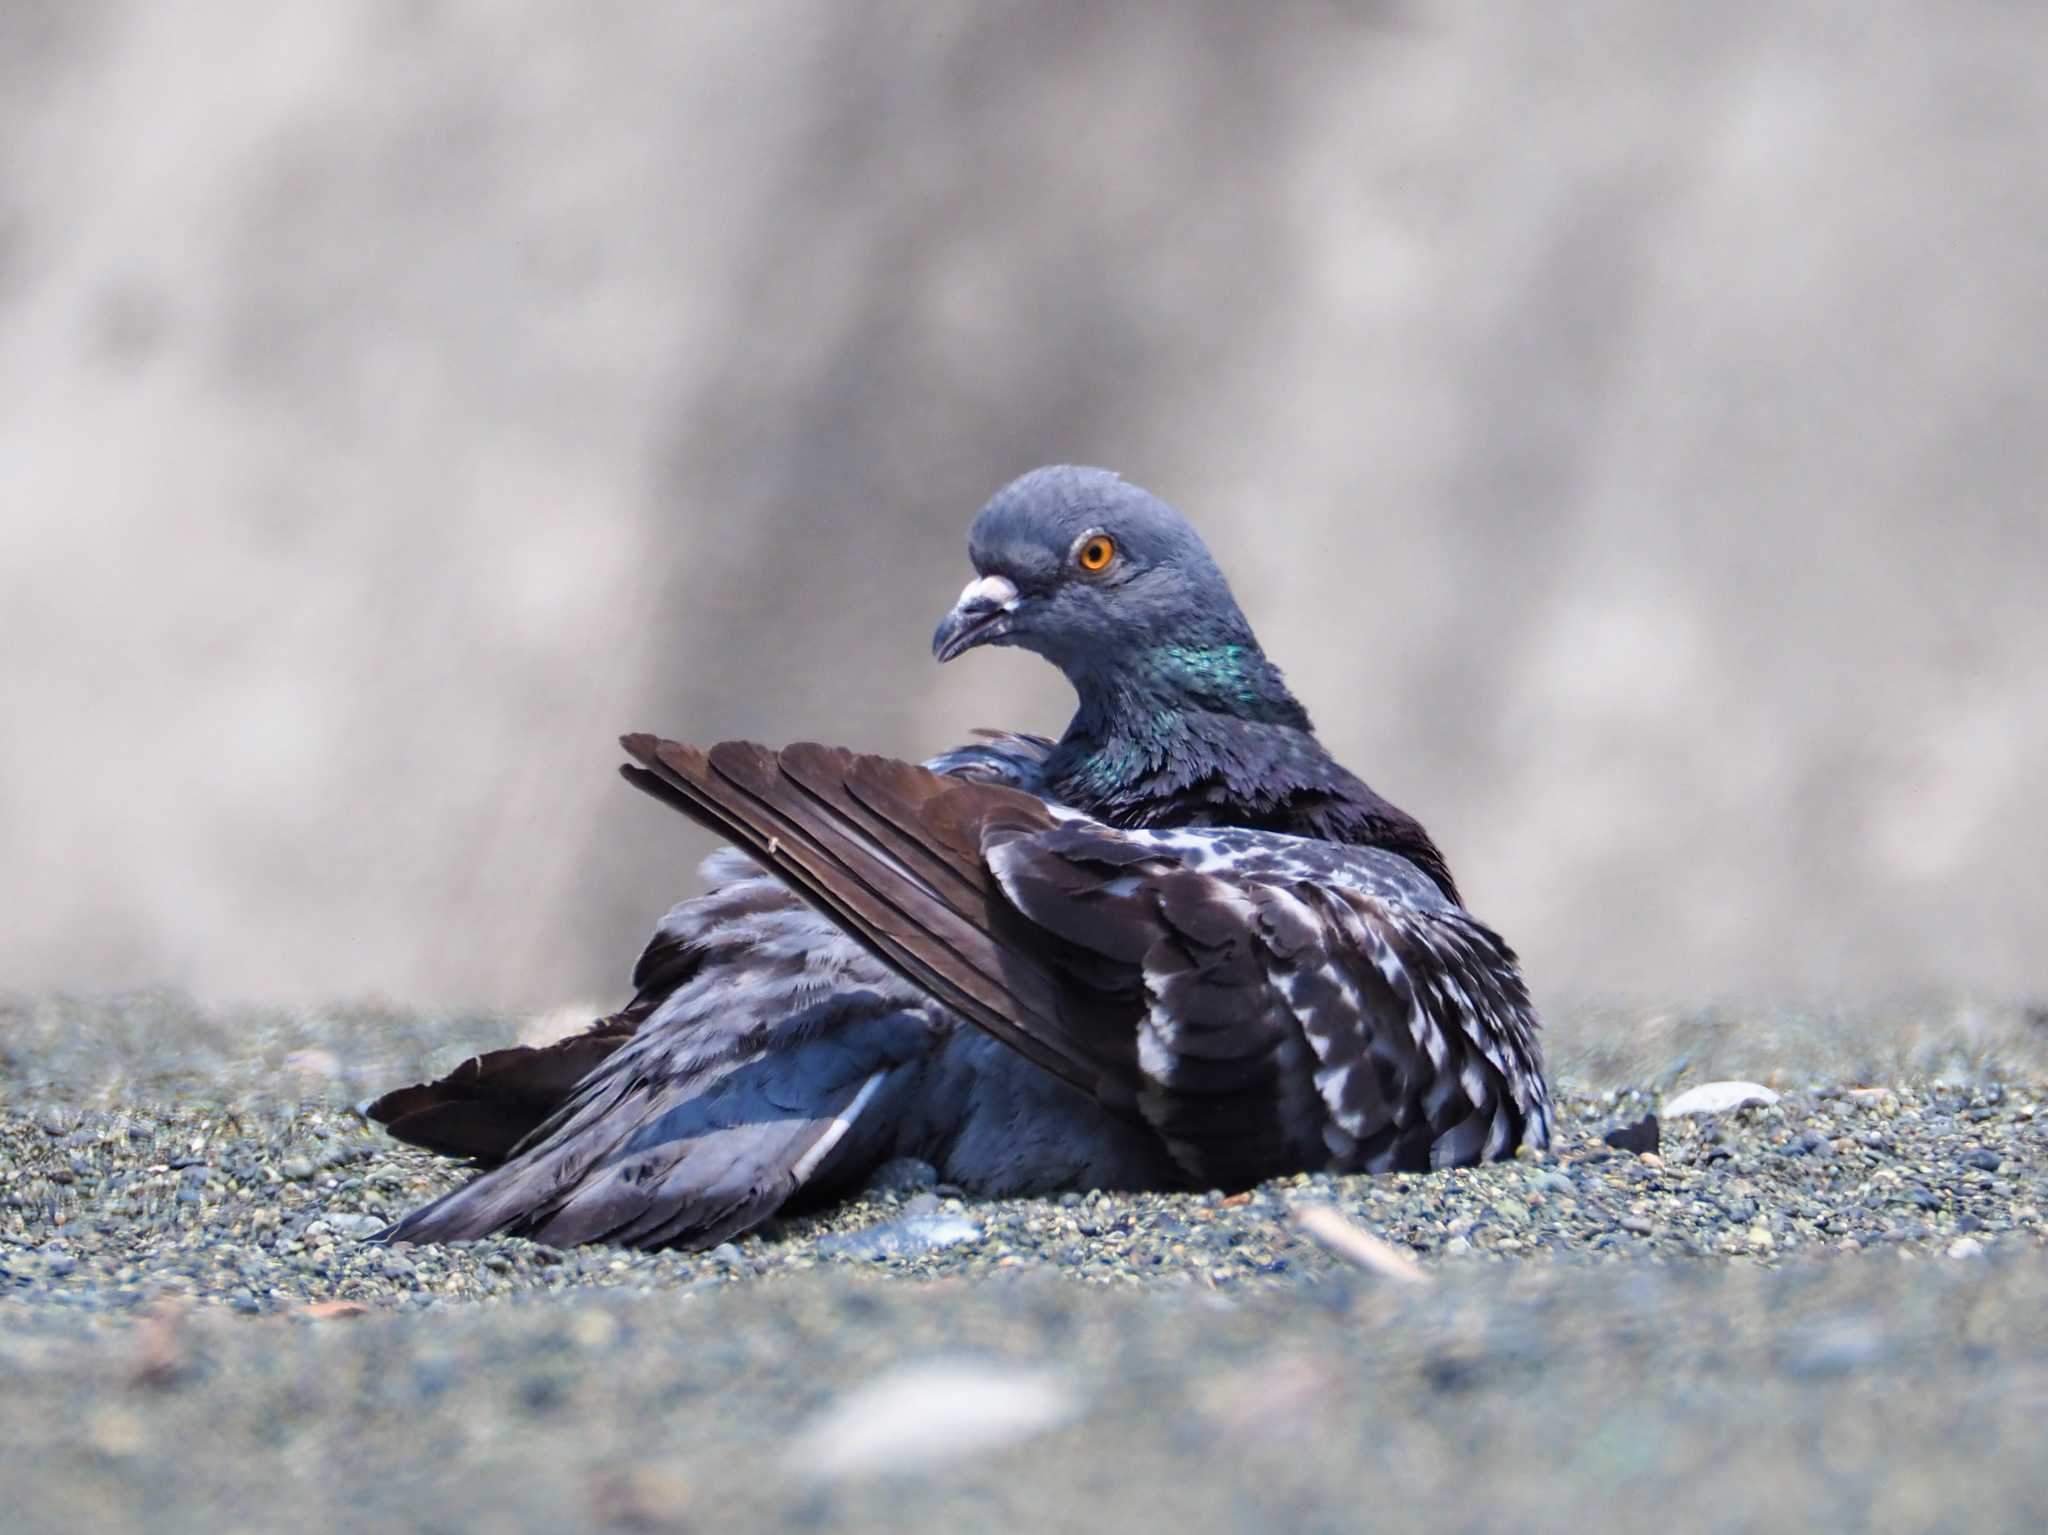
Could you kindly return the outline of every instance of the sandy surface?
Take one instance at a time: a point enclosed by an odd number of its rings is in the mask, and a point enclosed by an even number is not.
[[[992,1203],[967,1200],[911,1170],[853,1205],[705,1255],[558,1254],[519,1241],[387,1250],[360,1235],[459,1173],[383,1140],[348,1108],[369,1090],[512,1036],[514,1021],[392,1012],[208,1013],[167,998],[0,1005],[0,1473],[13,1530],[410,1528],[1116,1527],[1165,1520],[1192,1530],[1361,1528],[1385,1512],[1435,1528],[1585,1528],[1655,1519],[1678,1527],[2025,1528],[2048,1520],[2048,1465],[2038,1451],[2048,1380],[2048,1026],[2024,1010],[1941,1008],[1570,1013],[1553,1030],[1565,1131],[1550,1156],[1420,1179],[1289,1179],[1240,1196],[1087,1196]],[[1701,1081],[1738,1075],[1772,1085],[1777,1104],[1667,1122],[1651,1157],[1610,1149],[1603,1136]],[[1387,1243],[1419,1277],[1346,1261],[1301,1228],[1314,1206]]]

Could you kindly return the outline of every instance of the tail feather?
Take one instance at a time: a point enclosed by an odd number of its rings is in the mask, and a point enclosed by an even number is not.
[[[397,1139],[444,1155],[467,1158],[487,1167],[500,1165],[562,1105],[578,1083],[634,1035],[638,1023],[622,1014],[595,1021],[586,1031],[546,1046],[517,1046],[472,1057],[436,1081],[398,1088],[373,1101],[365,1112]]]

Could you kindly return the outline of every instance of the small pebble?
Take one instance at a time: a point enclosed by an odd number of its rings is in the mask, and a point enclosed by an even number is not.
[[[935,1188],[939,1180],[938,1173],[931,1163],[918,1158],[905,1157],[883,1163],[868,1180],[867,1191],[873,1195],[911,1194]]]
[[[867,1260],[898,1258],[925,1254],[983,1239],[983,1229],[965,1216],[941,1212],[911,1214],[857,1231],[829,1236],[820,1241],[820,1251],[830,1256]]]
[[[798,1475],[827,1481],[915,1470],[942,1463],[950,1466],[1044,1432],[1076,1416],[1082,1405],[1077,1393],[1050,1371],[991,1360],[935,1360],[900,1366],[858,1386],[820,1411],[799,1431],[784,1455],[787,1466]]]
[[[1749,1106],[1769,1106],[1779,1102],[1779,1094],[1767,1087],[1753,1082],[1729,1080],[1699,1084],[1667,1100],[1661,1111],[1665,1118],[1718,1114]]]

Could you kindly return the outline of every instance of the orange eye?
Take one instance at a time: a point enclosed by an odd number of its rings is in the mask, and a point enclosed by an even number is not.
[[[1090,573],[1099,573],[1108,568],[1116,553],[1114,541],[1107,534],[1094,534],[1085,539],[1078,548],[1075,558],[1082,569]]]

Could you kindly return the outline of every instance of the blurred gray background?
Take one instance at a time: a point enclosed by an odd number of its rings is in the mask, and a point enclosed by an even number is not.
[[[942,5],[0,1],[0,988],[182,986],[219,999],[529,1006],[621,997],[637,947],[709,841],[613,778],[620,730],[829,740],[922,756],[987,723],[1057,731],[1069,699],[1042,663],[1008,652],[932,667],[929,629],[965,579],[964,527],[998,483],[1044,460],[1104,463],[1169,497],[1208,534],[1262,635],[1344,759],[1437,831],[1475,907],[1517,942],[1543,997],[1934,990],[2013,997],[2048,985],[2048,7],[2035,3]]]

